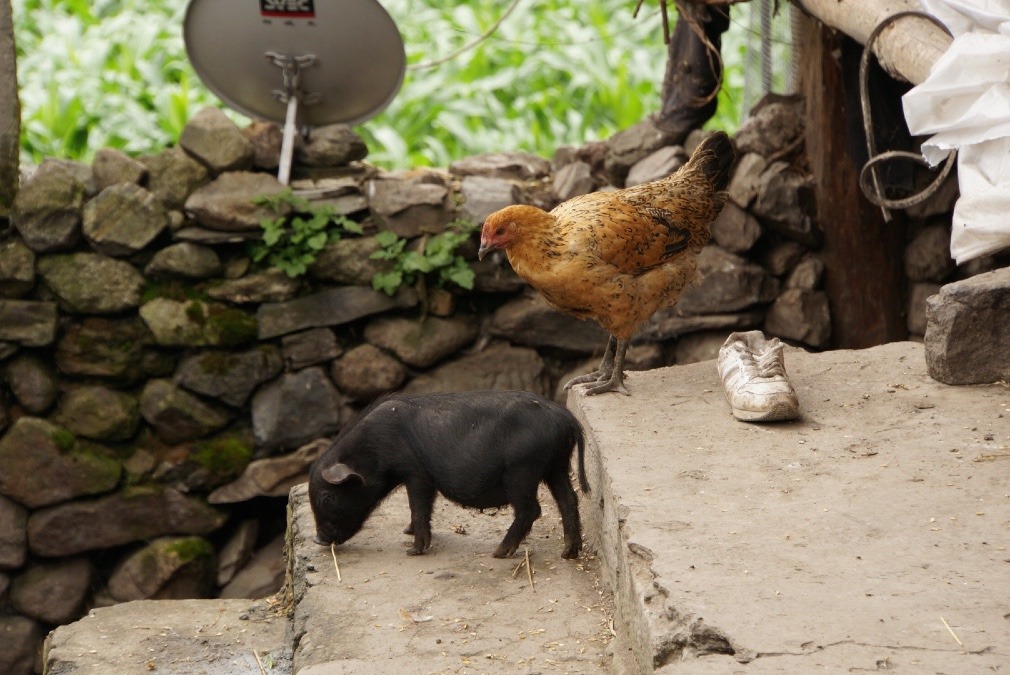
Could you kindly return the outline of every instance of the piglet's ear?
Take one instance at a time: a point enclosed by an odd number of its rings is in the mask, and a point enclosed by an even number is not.
[[[345,464],[341,463],[337,463],[322,470],[320,475],[329,483],[335,485],[343,484],[349,481],[356,480],[363,483],[364,481],[363,477]]]

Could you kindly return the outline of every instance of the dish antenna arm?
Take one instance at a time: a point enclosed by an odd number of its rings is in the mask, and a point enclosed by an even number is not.
[[[322,99],[318,93],[306,92],[302,91],[302,74],[305,69],[317,65],[319,59],[313,54],[308,54],[295,56],[282,54],[269,50],[263,56],[282,70],[283,88],[271,91],[273,95],[279,102],[287,104],[278,172],[278,181],[283,185],[289,185],[291,167],[293,158],[294,140],[297,122],[299,104],[312,105]]]

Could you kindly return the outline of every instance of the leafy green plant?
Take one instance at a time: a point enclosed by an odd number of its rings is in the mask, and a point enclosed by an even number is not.
[[[466,220],[457,219],[448,225],[445,231],[437,235],[422,238],[417,250],[407,249],[407,240],[389,231],[379,232],[375,237],[381,248],[370,255],[370,259],[394,262],[390,270],[376,273],[372,279],[372,287],[391,296],[403,285],[434,282],[436,287],[442,288],[450,282],[466,289],[472,289],[475,277],[473,270],[457,252],[458,247],[469,238],[476,225]]]
[[[605,138],[656,111],[667,57],[657,3],[646,3],[636,19],[632,0],[546,0],[521,4],[491,37],[475,48],[431,67],[422,67],[472,41],[501,16],[504,4],[499,0],[382,0],[403,37],[409,63],[403,86],[386,111],[356,128],[369,145],[371,162],[384,167],[445,166],[455,159],[482,152],[521,149],[548,157],[558,147]],[[12,0],[22,111],[22,159],[27,165],[54,156],[89,161],[100,147],[119,148],[132,155],[151,154],[178,140],[185,123],[204,105],[225,106],[198,79],[185,53],[182,31],[186,0]],[[723,39],[727,77],[717,116],[708,126],[732,131],[740,120],[749,3],[733,5],[731,29]],[[249,120],[226,107],[226,113],[240,125]],[[776,59],[778,71],[789,61]]]
[[[275,217],[263,219],[260,224],[263,229],[262,239],[250,246],[250,254],[254,262],[265,261],[268,265],[281,269],[290,277],[295,278],[305,273],[318,254],[326,245],[337,241],[346,233],[359,234],[363,231],[361,225],[339,213],[332,207],[325,205],[315,205],[288,189],[275,195],[265,195],[255,198],[255,203],[266,207],[275,213]]]

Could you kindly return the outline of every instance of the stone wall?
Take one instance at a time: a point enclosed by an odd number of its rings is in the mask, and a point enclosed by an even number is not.
[[[463,159],[444,169],[385,173],[363,162],[368,150],[346,127],[320,128],[297,148],[292,187],[315,203],[329,205],[365,226],[363,234],[326,247],[302,278],[252,264],[247,248],[269,213],[250,200],[284,190],[275,178],[281,134],[276,126],[259,122],[241,131],[216,109],[206,109],[188,124],[178,146],[139,160],[105,149],[90,164],[48,160],[24,180],[0,249],[0,632],[0,673],[30,672],[44,631],[82,616],[89,607],[141,598],[267,596],[283,574],[278,540],[287,490],[356,410],[383,392],[518,388],[554,395],[562,379],[597,359],[606,337],[600,327],[555,313],[512,272],[500,254],[477,263],[475,236],[462,250],[476,272],[475,288],[403,287],[392,297],[370,288],[371,277],[387,263],[371,260],[377,231],[390,230],[417,243],[460,217],[479,223],[489,212],[519,201],[548,208],[577,194],[658,179],[680,167],[700,138],[698,131],[680,148],[647,121],[602,142],[558,150],[552,161],[512,151]],[[712,229],[714,241],[701,255],[702,280],[684,293],[677,309],[661,311],[644,327],[628,357],[632,370],[713,358],[728,331],[757,328],[815,350],[830,345],[830,315],[808,180],[803,172],[801,116],[797,101],[774,101],[759,109],[735,137],[742,154],[729,190],[731,201]],[[941,234],[930,224],[908,246],[913,306],[924,305],[924,293],[955,270],[938,253]]]

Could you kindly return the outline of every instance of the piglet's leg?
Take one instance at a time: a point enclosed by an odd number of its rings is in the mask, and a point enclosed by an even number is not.
[[[522,540],[526,537],[531,529],[533,523],[541,514],[541,508],[537,499],[536,490],[539,482],[527,476],[521,482],[530,484],[513,490],[508,490],[515,517],[504,538],[499,546],[493,554],[494,558],[505,558],[514,554]]]
[[[411,521],[406,533],[414,535],[414,544],[408,551],[408,555],[422,555],[431,545],[431,530],[430,523],[433,506],[437,493],[436,487],[429,480],[418,478],[407,482],[408,501],[411,513]]]
[[[558,506],[563,526],[564,546],[562,558],[569,559],[577,558],[581,547],[581,526],[578,505],[578,500],[571,483],[566,459],[565,464],[556,463],[545,478],[546,483]]]

